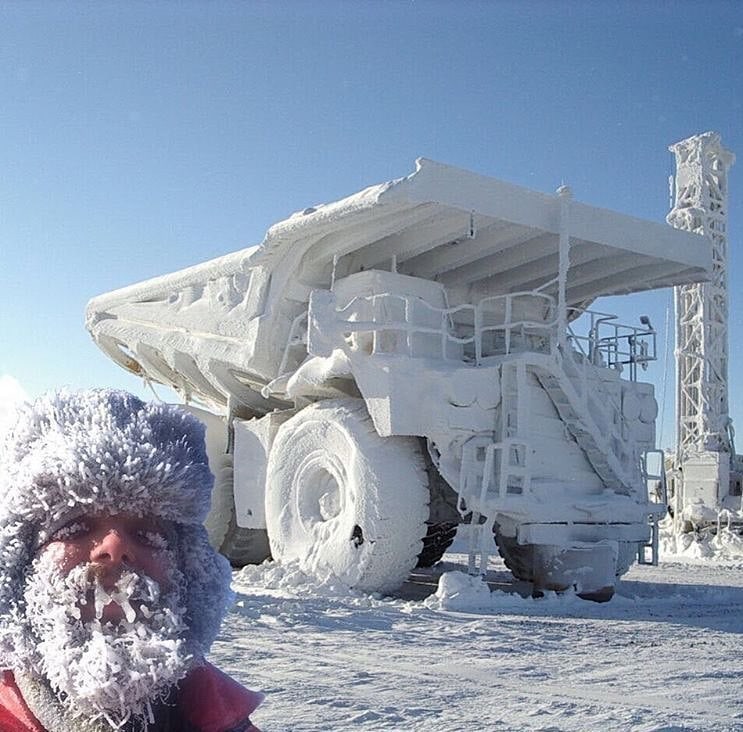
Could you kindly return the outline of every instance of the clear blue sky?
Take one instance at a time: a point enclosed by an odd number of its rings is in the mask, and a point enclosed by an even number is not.
[[[105,3],[4,2],[0,7],[0,373],[16,378],[31,396],[55,386],[115,385],[141,392],[140,383],[114,365],[92,344],[82,323],[85,304],[91,296],[260,242],[268,225],[309,204],[338,199],[370,184],[407,174],[421,155],[547,192],[567,182],[578,200],[662,222],[668,208],[668,177],[674,166],[667,145],[694,133],[715,129],[740,159],[730,177],[731,402],[739,433],[743,431],[743,348],[738,344],[743,322],[743,154],[743,2],[417,2],[191,2]],[[666,291],[613,302],[628,319],[646,311],[661,327],[670,295]],[[664,444],[672,438],[673,373],[669,374]],[[661,384],[664,370],[659,362],[648,375]]]

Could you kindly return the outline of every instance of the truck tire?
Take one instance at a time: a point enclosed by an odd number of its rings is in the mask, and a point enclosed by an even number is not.
[[[634,542],[620,542],[618,544],[618,550],[616,568],[616,578],[622,577],[637,560],[638,548],[638,544]]]
[[[425,537],[423,537],[423,549],[418,556],[416,568],[426,568],[432,566],[441,560],[446,551],[453,542],[456,536],[458,524],[449,522],[427,523],[427,532]]]
[[[215,480],[210,511],[205,520],[205,525],[210,542],[214,548],[228,558],[232,566],[240,568],[248,564],[259,564],[270,557],[270,549],[266,530],[241,528],[237,525],[233,489],[234,477],[233,458],[231,454],[220,455],[219,461],[212,469],[215,475]]]
[[[503,535],[496,524],[493,531],[499,552],[505,563],[516,579],[533,583],[535,592],[544,590],[561,591],[574,582],[580,574],[560,573],[556,576],[552,567],[539,553],[548,547],[532,544],[519,545],[516,538]],[[606,602],[612,598],[614,591],[613,580],[609,574],[608,583],[598,587],[591,587],[577,594],[581,598],[598,602]],[[619,553],[615,567],[616,579],[629,568],[634,554],[626,548],[631,546],[636,552],[636,544],[627,542],[619,542]],[[625,564],[620,566],[620,561]]]
[[[346,584],[362,591],[388,592],[403,584],[421,551],[428,509],[428,481],[418,439],[403,437],[379,437],[362,399],[339,399],[319,402],[306,407],[279,428],[268,459],[266,489],[266,519],[272,554],[276,560],[286,562],[297,560],[302,570],[321,575],[329,571]]]
[[[512,573],[516,579],[524,581],[533,582],[534,578],[533,561],[534,563],[534,549],[533,545],[518,545],[516,537],[503,536],[497,524],[494,527],[494,536],[499,553],[506,566]]]
[[[533,582],[533,545],[518,545],[515,537],[506,537],[501,534],[496,527],[494,531],[499,554],[503,559],[506,566],[518,580]],[[637,544],[633,542],[619,542],[616,569],[616,577],[621,578],[635,562],[637,557]]]

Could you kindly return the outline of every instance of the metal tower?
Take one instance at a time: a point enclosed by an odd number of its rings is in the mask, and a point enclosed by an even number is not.
[[[695,524],[716,521],[721,508],[740,509],[739,482],[735,473],[735,451],[728,408],[728,304],[727,275],[727,176],[736,157],[722,146],[719,133],[707,132],[678,142],[669,148],[676,156],[675,203],[666,220],[674,227],[705,235],[712,246],[712,278],[709,282],[682,286],[675,288],[677,389],[676,397],[677,447],[673,477],[676,508],[683,513],[683,518]]]

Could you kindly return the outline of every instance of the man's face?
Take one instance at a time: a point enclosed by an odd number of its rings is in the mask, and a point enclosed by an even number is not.
[[[73,517],[54,530],[47,542],[39,549],[29,569],[24,588],[25,620],[34,643],[28,657],[33,672],[45,678],[69,714],[90,720],[104,718],[116,729],[130,718],[145,720],[152,715],[152,704],[164,698],[172,687],[186,674],[192,659],[186,639],[188,631],[183,596],[186,580],[178,565],[174,548],[175,529],[158,520],[133,515],[100,513]]]
[[[99,513],[80,516],[70,519],[54,532],[50,539],[39,551],[37,555],[48,554],[60,572],[66,576],[73,568],[89,563],[91,573],[106,593],[114,593],[123,573],[127,570],[145,574],[160,585],[161,589],[167,590],[173,567],[172,553],[168,551],[172,532],[164,522],[156,518],[142,517],[124,513],[114,514]],[[101,622],[118,622],[124,618],[124,611],[120,604],[112,600],[103,606]],[[83,622],[91,621],[95,614],[96,599],[91,590],[86,598],[81,598],[80,609]]]

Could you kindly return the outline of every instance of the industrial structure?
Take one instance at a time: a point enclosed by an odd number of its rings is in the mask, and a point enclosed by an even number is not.
[[[728,289],[727,276],[728,254],[727,218],[728,206],[728,172],[736,157],[722,146],[719,133],[707,132],[678,142],[669,148],[676,157],[675,204],[666,219],[673,227],[705,236],[712,246],[712,277],[706,282],[679,285],[675,289],[676,329],[676,453],[666,464],[671,505],[676,530],[681,531],[717,524],[721,521],[742,523],[741,500],[743,477],[743,458],[736,454],[728,403]]]

